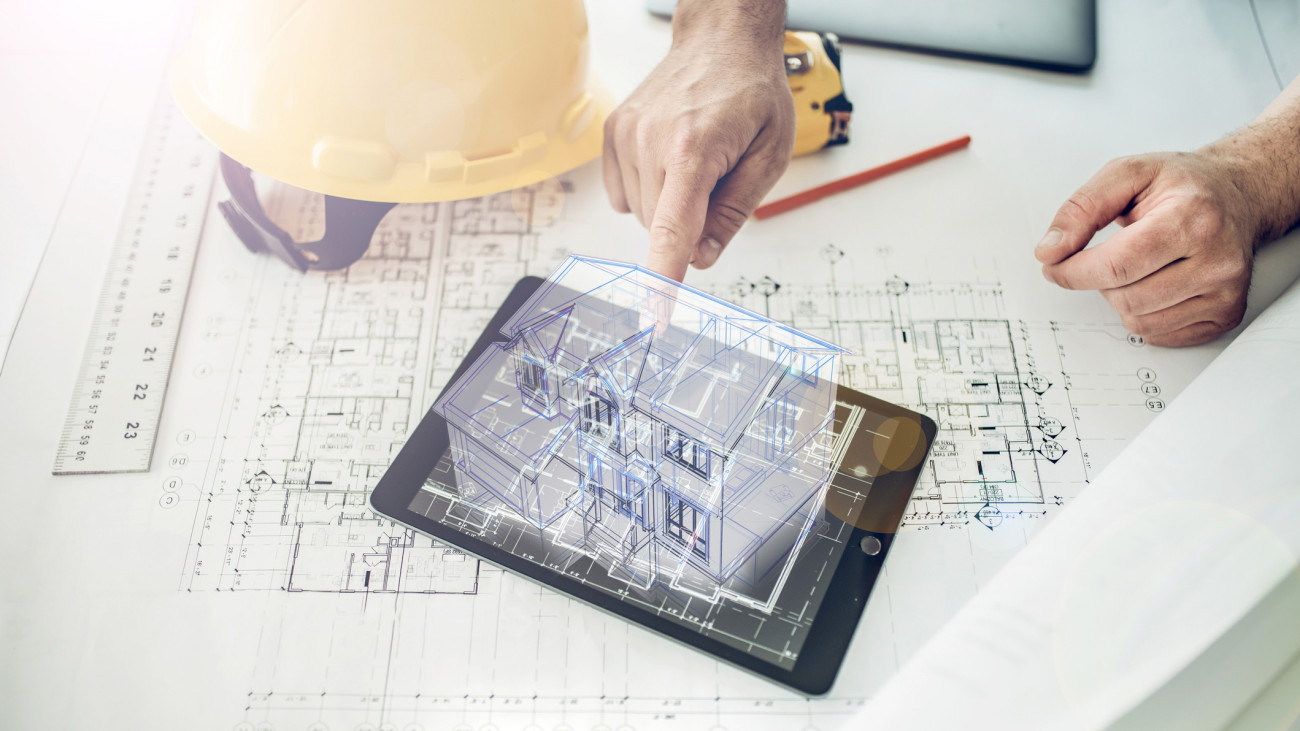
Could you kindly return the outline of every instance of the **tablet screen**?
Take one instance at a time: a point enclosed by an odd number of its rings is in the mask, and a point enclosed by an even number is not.
[[[588,549],[583,531],[603,530],[603,523],[560,518],[541,528],[493,494],[483,495],[475,486],[466,491],[458,481],[451,449],[444,453],[411,502],[410,510],[479,542],[600,591],[642,611],[666,619],[787,670],[794,667],[855,527],[825,508],[828,493],[835,512],[851,520],[861,512],[872,485],[872,476],[866,469],[838,471],[830,487],[812,498],[807,512],[788,521],[789,536],[770,537],[765,547],[774,553],[795,552],[792,561],[758,559],[769,573],[741,591],[712,590],[705,582],[684,586],[678,551],[653,544],[659,534],[681,547],[680,535],[700,533],[700,538],[688,550],[699,559],[708,549],[703,509],[663,491],[644,494],[651,505],[629,506],[613,491],[606,491],[593,511],[608,522],[610,513],[631,513],[634,527],[615,536],[652,540],[649,548],[660,550],[664,573],[645,582],[606,551]],[[846,436],[864,428],[861,421],[869,415],[855,392],[842,388],[836,410],[834,452],[841,459],[847,452]],[[777,490],[770,498],[775,502],[792,497]],[[643,528],[640,512],[644,509],[649,514]],[[856,459],[857,467],[872,460]]]
[[[673,322],[649,327],[639,315],[620,312],[614,319],[632,327],[632,335],[579,325],[565,300],[563,323],[550,320],[557,303],[540,300],[548,282],[526,277],[512,292],[372,493],[371,504],[380,512],[464,551],[794,689],[819,695],[832,683],[904,512],[935,431],[933,420],[828,381],[813,361],[781,352],[805,341],[787,340],[779,347],[751,348],[757,360],[729,354],[729,343],[747,343],[756,323],[742,320],[719,343],[688,323],[689,338],[680,332],[690,299],[678,297]],[[583,356],[557,368],[559,350]],[[706,421],[721,413],[741,414],[739,419]],[[543,318],[527,315],[541,301]],[[691,344],[673,352],[673,341]]]

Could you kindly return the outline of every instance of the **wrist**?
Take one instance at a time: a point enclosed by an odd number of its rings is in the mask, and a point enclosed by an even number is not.
[[[1239,195],[1254,248],[1280,237],[1295,226],[1300,214],[1300,150],[1296,149],[1296,140],[1289,135],[1280,136],[1268,125],[1253,124],[1202,148],[1198,152],[1222,171],[1224,178]]]
[[[1232,185],[1242,192],[1256,219],[1258,232],[1255,246],[1279,238],[1300,223],[1300,104],[1300,79],[1296,80],[1251,124],[1199,150],[1209,159],[1225,167]]]
[[[782,55],[785,14],[785,0],[679,0],[673,18],[673,49],[698,48],[714,56],[723,57],[740,54],[763,61],[774,61],[783,69]]]

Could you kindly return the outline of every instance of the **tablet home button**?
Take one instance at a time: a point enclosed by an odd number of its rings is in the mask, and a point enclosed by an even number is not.
[[[873,556],[879,554],[882,548],[882,545],[879,539],[871,535],[867,535],[862,538],[860,542],[860,547],[864,554]]]

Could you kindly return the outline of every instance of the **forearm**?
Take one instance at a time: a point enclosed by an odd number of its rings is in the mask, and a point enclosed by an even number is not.
[[[1248,126],[1204,148],[1204,152],[1228,164],[1232,172],[1232,181],[1242,192],[1253,208],[1253,214],[1258,223],[1255,246],[1280,237],[1300,223],[1300,77],[1298,77]]]
[[[675,47],[701,41],[713,46],[713,52],[724,56],[734,52],[759,53],[776,59],[782,52],[786,5],[785,0],[679,0],[673,18],[673,43]]]

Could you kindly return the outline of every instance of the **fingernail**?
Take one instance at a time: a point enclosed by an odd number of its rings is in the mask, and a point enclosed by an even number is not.
[[[699,242],[695,249],[691,264],[697,268],[703,269],[712,266],[718,258],[723,248],[721,244],[711,237],[706,237]]]
[[[1046,248],[1054,246],[1060,243],[1063,237],[1063,232],[1059,229],[1055,228],[1051,228],[1037,244],[1036,248]]]

